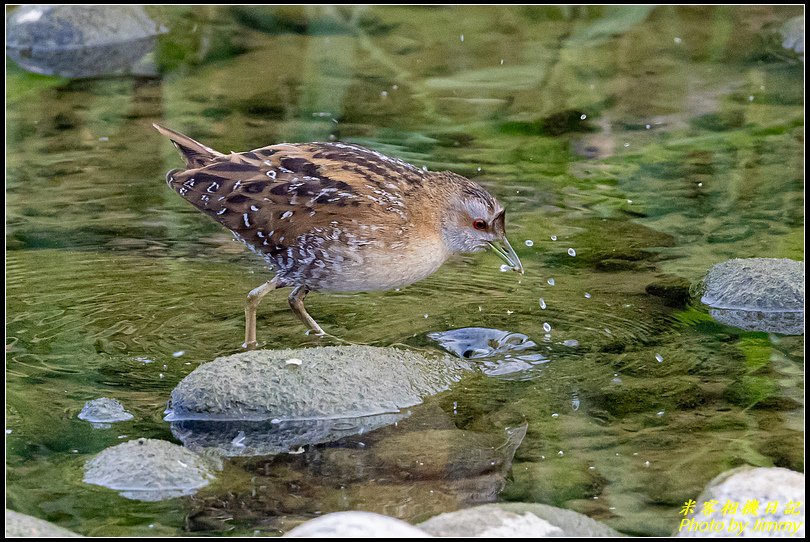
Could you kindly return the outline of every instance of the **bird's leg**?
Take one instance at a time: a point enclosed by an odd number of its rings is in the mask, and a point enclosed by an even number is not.
[[[252,349],[257,346],[256,335],[256,315],[258,306],[265,295],[278,287],[278,281],[276,276],[273,279],[258,287],[250,291],[247,297],[245,308],[245,317],[246,321],[245,328],[245,342],[242,346],[247,349]]]
[[[291,308],[296,315],[308,328],[308,330],[313,332],[318,335],[324,335],[325,333],[321,327],[317,323],[307,312],[303,303],[304,299],[310,290],[303,285],[295,288],[291,293],[288,299]]]

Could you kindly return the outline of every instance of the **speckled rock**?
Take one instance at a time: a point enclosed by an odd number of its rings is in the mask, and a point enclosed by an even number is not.
[[[80,537],[82,536],[57,526],[47,521],[23,514],[6,509],[5,514],[5,537]]]
[[[323,347],[292,350],[263,350],[247,352],[216,359],[197,368],[179,383],[172,393],[166,419],[170,421],[193,420],[272,420],[283,421],[352,418],[398,412],[403,408],[421,403],[424,397],[443,391],[465,371],[471,367],[466,362],[446,356],[429,359],[414,353],[398,349],[363,346]],[[287,362],[300,359],[300,364]]]
[[[309,521],[289,531],[285,536],[294,537],[343,537],[347,538],[364,537],[383,537],[387,538],[400,537],[428,537],[429,535],[405,522],[397,519],[375,513],[356,511],[331,513]]]
[[[113,399],[102,397],[87,402],[79,414],[78,418],[92,423],[96,426],[110,427],[108,425],[115,422],[126,421],[132,419],[133,415],[125,410],[122,404]]]
[[[787,334],[799,334],[803,333],[804,287],[804,263],[788,259],[753,258],[729,260],[713,266],[704,280],[701,301],[713,309],[709,312],[717,321],[745,329]]]
[[[123,443],[104,450],[85,464],[84,482],[102,486],[119,491],[120,495],[129,499],[145,501],[157,501],[192,494],[209,483],[213,476],[210,465],[199,456],[177,445],[165,441],[141,438]]]
[[[805,534],[804,522],[805,492],[805,481],[804,474],[781,468],[763,468],[741,467],[726,472],[714,478],[697,499],[694,512],[683,519],[675,530],[673,535],[681,537],[726,537],[731,536],[754,537],[788,537],[803,538]],[[720,511],[727,501],[739,504],[736,511],[724,514]],[[745,506],[748,501],[758,501],[757,513],[747,512]],[[703,503],[717,501],[714,512],[705,514]],[[767,511],[768,503],[777,502],[776,511]],[[800,503],[795,508],[796,514],[790,513],[790,503]]]
[[[433,536],[480,537],[596,537],[601,536],[610,537],[623,536],[605,525],[586,516],[572,511],[536,503],[501,503],[480,506],[463,510],[441,514],[416,526]]]
[[[67,77],[91,77],[129,72],[155,46],[156,36],[165,31],[159,24],[151,20],[141,6],[60,5],[26,5],[16,9],[7,16],[6,49],[10,57],[24,69],[37,73]]]

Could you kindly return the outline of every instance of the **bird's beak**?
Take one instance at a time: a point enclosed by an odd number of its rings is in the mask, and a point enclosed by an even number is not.
[[[505,236],[499,240],[488,243],[495,253],[511,267],[513,271],[523,274],[524,273],[524,269],[520,260]]]

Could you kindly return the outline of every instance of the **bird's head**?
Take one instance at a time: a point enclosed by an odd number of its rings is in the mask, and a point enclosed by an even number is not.
[[[522,274],[524,270],[520,260],[507,239],[505,228],[505,210],[491,194],[478,185],[462,177],[452,174],[452,182],[455,186],[451,193],[442,224],[442,236],[450,253],[473,253],[482,251],[490,248],[510,266],[512,270]]]

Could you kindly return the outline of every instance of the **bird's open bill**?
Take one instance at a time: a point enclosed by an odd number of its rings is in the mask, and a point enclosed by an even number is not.
[[[524,269],[520,260],[511,245],[505,237],[495,242],[488,242],[493,251],[511,267],[513,271],[523,274],[524,273]]]

